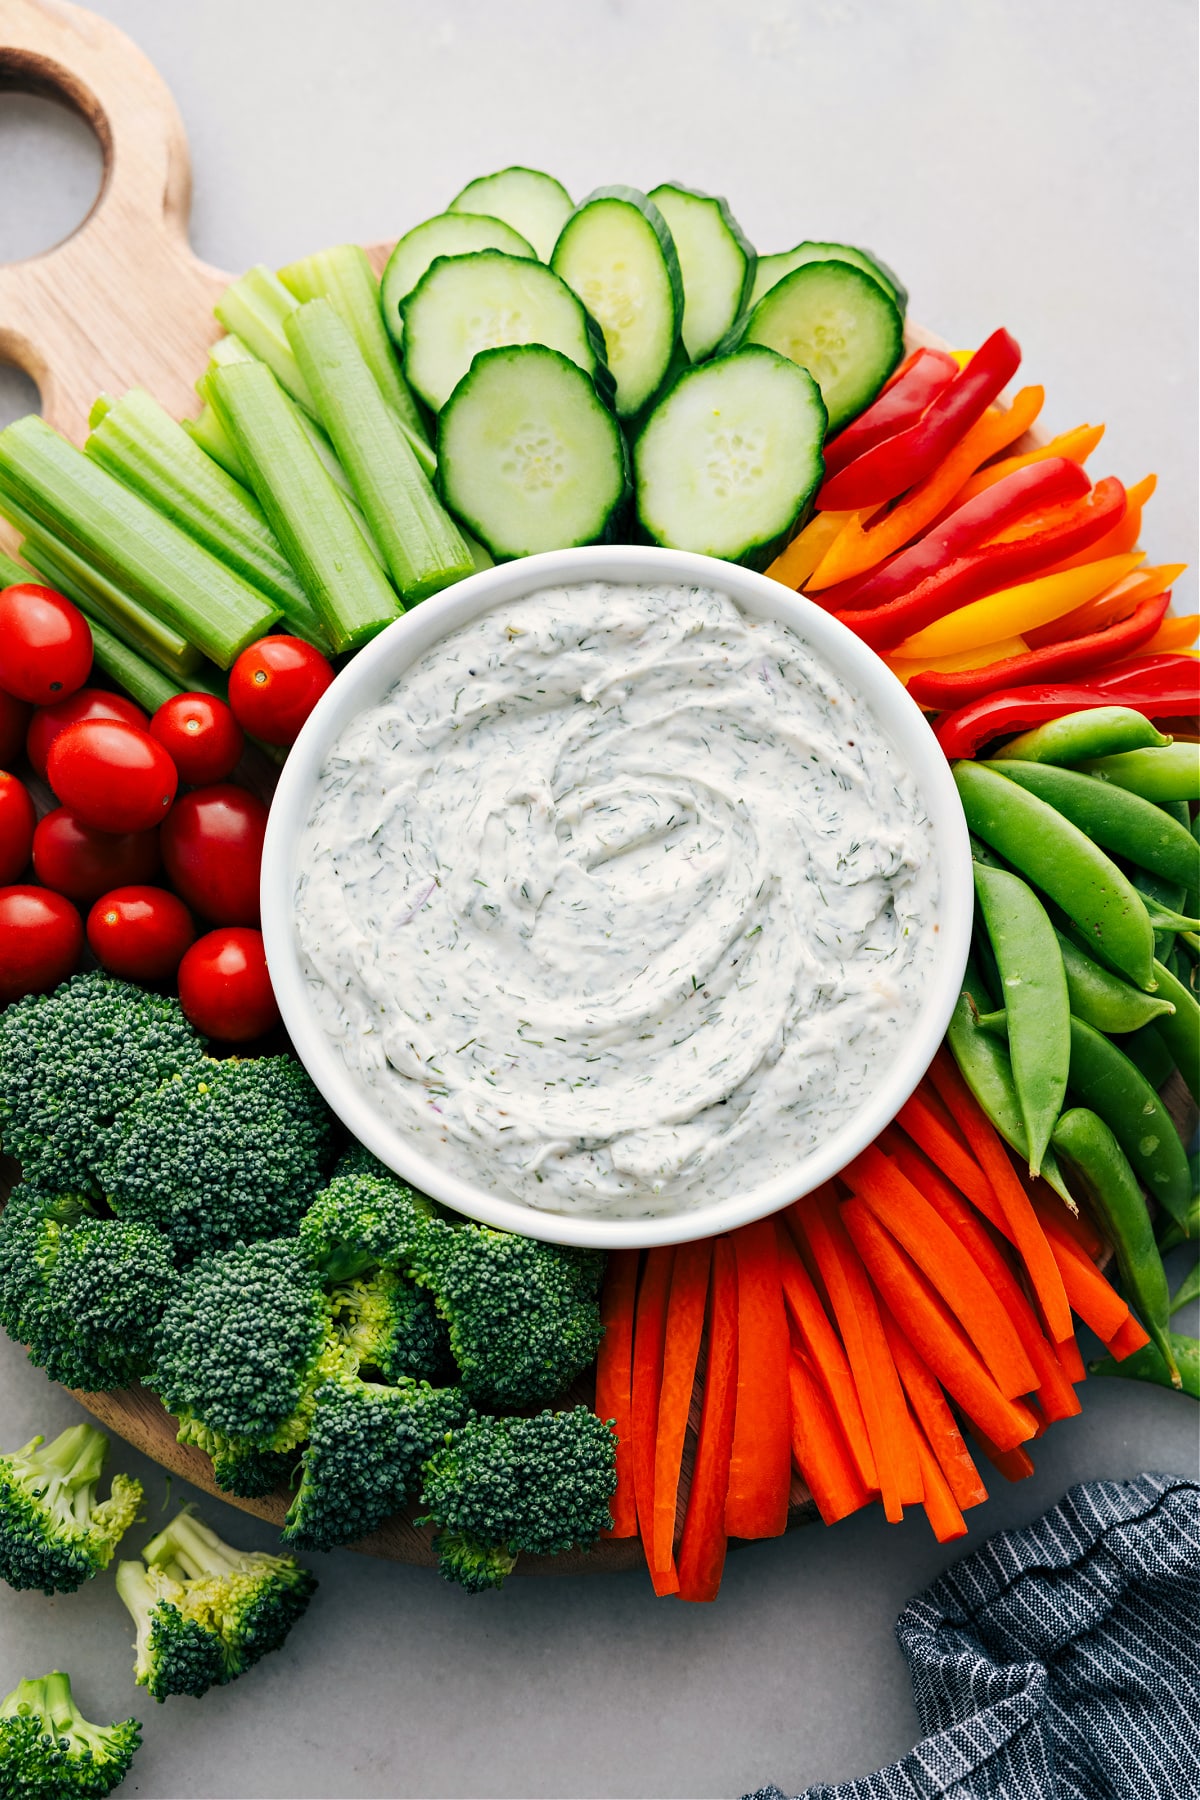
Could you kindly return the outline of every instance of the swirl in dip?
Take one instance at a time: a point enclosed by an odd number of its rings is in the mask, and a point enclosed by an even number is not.
[[[676,1212],[780,1177],[849,1118],[903,1045],[936,953],[938,886],[932,829],[914,782],[869,712],[789,627],[744,615],[730,598],[707,588],[594,582],[546,589],[498,606],[437,643],[341,736],[327,758],[300,847],[295,895],[301,956],[323,1026],[377,1106],[427,1157],[472,1182],[541,1209],[628,1218]]]

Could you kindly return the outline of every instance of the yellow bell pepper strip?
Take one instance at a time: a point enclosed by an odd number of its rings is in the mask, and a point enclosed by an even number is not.
[[[1026,634],[1032,648],[1041,648],[1050,643],[1085,635],[1129,616],[1142,600],[1159,595],[1171,587],[1188,565],[1163,565],[1139,568],[1075,610],[1043,626],[1029,629]]]
[[[810,594],[865,572],[915,538],[936,519],[974,470],[1024,434],[1036,419],[1044,402],[1044,388],[1036,386],[1019,390],[1007,412],[992,408],[976,421],[937,468],[868,528],[849,520],[805,586]]]
[[[1002,636],[1024,635],[1030,628],[1047,623],[1102,592],[1144,560],[1144,553],[1129,553],[1080,568],[1044,577],[992,594],[936,621],[897,646],[897,654],[907,659],[936,657],[998,640]]]
[[[817,513],[766,570],[768,576],[794,590],[802,589],[807,580],[848,521],[859,515],[852,513]]]
[[[1144,647],[1146,654],[1185,651],[1200,639],[1200,614],[1165,617],[1156,634]]]
[[[913,660],[885,654],[884,658],[892,672],[906,685],[915,677],[928,673],[953,673],[985,667],[1026,654],[1028,646],[1022,637],[1013,638],[959,652],[940,658]]]
[[[1015,470],[1037,461],[1056,456],[1067,457],[1083,466],[1097,448],[1105,432],[1105,425],[1082,425],[1057,436],[1039,448],[989,464],[971,476],[954,500],[955,504],[962,504]]]

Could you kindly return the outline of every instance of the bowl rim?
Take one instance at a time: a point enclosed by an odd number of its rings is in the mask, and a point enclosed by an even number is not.
[[[262,929],[270,978],[295,1052],[334,1113],[388,1168],[455,1211],[491,1226],[552,1242],[605,1249],[675,1244],[723,1232],[774,1213],[827,1181],[864,1149],[896,1115],[932,1063],[960,994],[970,943],[974,893],[968,830],[949,765],[923,713],[882,660],[830,613],[763,574],[701,554],[637,545],[610,545],[546,552],[478,572],[405,613],[361,649],[320,699],[286,758],[272,801],[264,841],[261,880]],[[345,726],[365,707],[376,704],[408,667],[438,641],[493,607],[545,588],[597,581],[711,587],[753,616],[775,618],[795,631],[866,705],[907,766],[925,802],[934,832],[941,892],[937,955],[909,1036],[867,1103],[797,1163],[796,1171],[688,1211],[637,1219],[542,1211],[440,1168],[380,1113],[357,1082],[312,1009],[299,951],[293,895],[296,854],[325,755]]]

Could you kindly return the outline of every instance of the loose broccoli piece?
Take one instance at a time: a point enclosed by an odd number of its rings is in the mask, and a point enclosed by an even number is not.
[[[455,1377],[447,1332],[429,1296],[395,1270],[381,1269],[366,1278],[341,1282],[329,1290],[334,1332],[358,1365],[376,1372],[385,1383],[393,1384],[407,1377],[434,1382]]]
[[[123,1111],[103,1134],[96,1167],[117,1214],[158,1226],[184,1256],[293,1233],[321,1184],[332,1144],[329,1114],[306,1073],[291,1055],[246,1060],[212,1061],[173,1078]]]
[[[109,1499],[98,1503],[96,1493],[109,1441],[98,1428],[85,1423],[66,1429],[48,1446],[40,1435],[12,1454],[0,1456],[0,1576],[15,1589],[40,1588],[45,1594],[74,1591],[86,1580],[106,1568],[122,1535],[134,1521],[144,1496],[140,1482],[120,1473],[113,1477]]]
[[[604,1265],[604,1255],[529,1239],[461,1221],[434,1220],[425,1230],[408,1262],[409,1274],[433,1292],[439,1312],[448,1324],[451,1348],[464,1386],[472,1400],[483,1406],[521,1407],[537,1405],[556,1397],[594,1360],[602,1334],[597,1296]]]
[[[21,1162],[25,1179],[53,1191],[100,1192],[95,1163],[104,1132],[119,1112],[175,1074],[197,1069],[203,1062],[203,1043],[185,1019],[178,1002],[94,971],[74,976],[49,995],[28,996],[0,1012],[0,1134],[6,1151]]]
[[[0,1800],[89,1800],[108,1795],[123,1782],[142,1739],[140,1723],[132,1718],[107,1726],[94,1725],[81,1715],[72,1695],[70,1677],[59,1670],[42,1678],[21,1681],[0,1705]]]
[[[226,1543],[186,1507],[143,1551],[143,1562],[122,1562],[117,1572],[117,1587],[136,1625],[135,1679],[160,1701],[175,1693],[198,1697],[210,1687],[236,1679],[268,1653],[281,1647],[296,1620],[302,1615],[317,1584],[314,1576],[289,1557],[242,1551]]]
[[[159,1326],[159,1353],[149,1382],[180,1422],[179,1441],[236,1458],[249,1450],[284,1452],[306,1438],[313,1392],[323,1378],[341,1368],[347,1354],[331,1334],[328,1303],[315,1273],[302,1258],[293,1239],[243,1245],[202,1257],[184,1272]]]
[[[301,1479],[283,1528],[284,1540],[304,1549],[325,1550],[362,1538],[402,1504],[405,1497],[417,1484],[422,1463],[445,1441],[447,1433],[466,1419],[469,1410],[461,1390],[405,1381],[391,1387],[372,1385],[351,1374],[322,1385],[317,1391],[310,1438],[303,1455]]]
[[[544,1412],[533,1417],[471,1417],[425,1465],[422,1499],[429,1512],[419,1522],[438,1526],[434,1542],[444,1577],[474,1592],[500,1586],[520,1553],[554,1554],[576,1544],[591,1547],[602,1528],[612,1525],[609,1503],[616,1486],[615,1441],[611,1429],[584,1405],[565,1412]]]
[[[430,1220],[438,1215],[434,1203],[399,1180],[360,1145],[355,1145],[339,1162],[327,1187],[316,1197],[302,1221],[299,1234],[304,1253],[328,1281],[339,1282],[357,1276],[372,1268],[403,1269]]]

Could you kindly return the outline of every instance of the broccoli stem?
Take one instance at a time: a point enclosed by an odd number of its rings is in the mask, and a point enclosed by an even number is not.
[[[140,1679],[147,1669],[153,1609],[161,1598],[150,1583],[145,1566],[138,1560],[129,1560],[118,1563],[116,1575],[116,1587],[119,1596],[129,1612],[135,1624],[135,1674]]]
[[[150,1566],[160,1568],[173,1562],[181,1566],[192,1579],[230,1574],[242,1568],[245,1560],[206,1525],[185,1509],[144,1548],[142,1556]]]
[[[36,1715],[45,1715],[45,1695],[48,1677],[29,1679],[22,1679],[0,1705],[0,1718]]]
[[[24,1464],[32,1481],[46,1482],[41,1496],[47,1506],[58,1510],[80,1528],[86,1529],[95,1503],[95,1495],[108,1447],[108,1439],[97,1427],[84,1423],[67,1429],[48,1445],[42,1437],[36,1437],[15,1454],[14,1461]]]
[[[74,1700],[69,1673],[55,1670],[45,1678],[45,1699],[44,1708],[56,1737],[65,1737],[70,1741],[73,1751],[90,1750],[97,1760],[104,1760],[110,1753],[110,1732],[84,1718]]]

